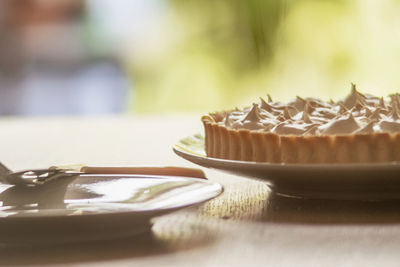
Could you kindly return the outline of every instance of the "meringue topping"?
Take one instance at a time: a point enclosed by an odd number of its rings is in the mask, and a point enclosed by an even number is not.
[[[254,103],[252,107],[241,109],[237,109],[214,117],[222,118],[216,122],[223,126],[234,129],[244,129],[256,131],[272,132],[281,135],[331,135],[366,134],[377,132],[387,132],[389,133],[400,132],[400,94],[394,94],[390,96],[390,100],[386,101],[384,98],[358,92],[355,85],[352,83],[351,93],[344,99],[336,102],[331,100],[327,102],[314,98],[306,98],[296,97],[296,99],[286,104],[279,102],[273,102],[269,94],[266,102],[262,97],[258,103]]]

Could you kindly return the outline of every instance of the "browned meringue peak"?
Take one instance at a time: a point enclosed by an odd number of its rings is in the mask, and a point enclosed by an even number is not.
[[[278,110],[283,111],[286,107],[290,107],[290,105],[284,103],[278,102],[272,102],[268,103],[272,108]]]
[[[234,128],[239,129],[244,128],[242,129],[259,130],[264,129],[263,121],[262,123],[263,118],[260,114],[260,110],[257,104],[253,104],[253,106],[244,118],[243,118],[232,125]]]
[[[299,111],[304,110],[304,107],[307,101],[304,99],[298,96],[297,95],[295,100],[288,103],[288,105],[292,106],[298,110]]]
[[[309,128],[313,126],[314,125],[309,124],[299,123],[291,123],[286,121],[276,125],[273,129],[272,127],[271,132],[281,135],[301,135],[305,133]]]
[[[265,110],[260,108],[259,110],[259,114],[263,120],[265,119],[276,120],[276,116],[275,116],[271,113]]]
[[[383,97],[381,97],[379,101],[379,107],[383,109],[387,109],[387,106],[386,105]]]
[[[302,112],[302,116],[301,119],[306,123],[312,123],[311,119],[310,118],[310,117],[307,112],[303,111],[305,112]]]
[[[233,126],[232,125],[231,121],[229,117],[230,117],[230,115],[228,112],[222,122],[225,126],[229,127]]]
[[[328,123],[331,119],[326,118],[319,116],[312,116],[314,115],[310,116],[311,121],[315,124],[323,125]]]
[[[355,119],[351,113],[350,112],[349,116],[346,116],[333,120],[326,124],[319,127],[320,133],[326,135],[332,135],[349,134],[355,131],[360,128],[360,127]]]
[[[272,121],[265,121],[262,123],[264,127],[263,130],[267,132],[271,130],[277,123]]]
[[[279,115],[277,118],[277,121],[282,122],[286,121],[286,119],[283,115]]]
[[[379,124],[380,130],[383,132],[390,132],[388,133],[400,132],[400,122],[398,121],[394,121],[382,120]]]
[[[347,109],[350,109],[358,104],[365,105],[365,96],[357,91],[356,86],[353,84],[352,83],[351,93],[344,99],[343,104]]]
[[[359,106],[357,105],[355,106],[348,111],[348,113],[351,113],[352,115],[357,117],[364,116],[365,112],[364,108],[363,106]]]
[[[287,120],[293,120],[290,113],[289,114],[289,110],[288,107],[285,107],[283,113],[283,117]]]
[[[255,122],[247,120],[248,121],[241,122],[243,121],[231,121],[231,126],[228,126],[232,129],[241,130],[239,129],[256,130],[264,130],[265,127],[264,126],[262,122]]]
[[[350,110],[349,111],[353,114],[357,114],[357,116],[361,114],[361,112],[366,105],[365,101],[363,104],[361,101],[357,100],[356,101],[352,107],[348,109]]]
[[[388,116],[391,112],[392,108],[389,106],[388,105],[386,109],[382,109],[381,108],[380,113],[386,116]]]
[[[228,114],[230,115],[229,118],[231,120],[239,120],[246,114],[242,111],[237,111],[235,110],[230,113]]]
[[[392,101],[396,101],[399,102],[400,96],[400,94],[398,93],[393,93],[395,94],[391,94],[390,97]]]
[[[318,125],[314,125],[311,127],[306,131],[305,131],[303,135],[319,135],[319,129]]]
[[[289,105],[288,104],[288,109],[291,116],[294,116],[300,112],[296,107]]]
[[[271,98],[270,94],[267,94],[268,103],[269,102],[273,102],[272,97]]]
[[[303,111],[304,112],[311,114],[315,109],[307,100],[304,106]]]
[[[361,110],[368,105],[367,104],[365,101],[363,102],[358,99],[352,108],[354,110],[360,111]]]
[[[260,98],[260,107],[265,110],[269,112],[272,112],[272,106],[267,103],[261,96]]]
[[[377,121],[370,121],[368,124],[361,128],[355,131],[354,134],[369,134],[374,132],[374,126],[376,122]]]
[[[334,110],[336,109],[330,108],[324,108],[320,107],[322,108],[318,108],[310,115],[314,116],[318,116],[323,117],[329,119],[331,119],[337,116],[338,114],[339,113]]]
[[[285,108],[284,110],[283,108],[283,112],[285,112],[285,109],[287,109],[288,114],[289,112],[290,117],[292,117],[299,113],[299,112],[294,106],[288,105]]]
[[[230,120],[229,121],[229,126],[226,125],[226,127],[230,127],[229,128],[238,130],[239,129],[244,129],[243,125],[240,121]]]
[[[343,104],[339,102],[338,104],[340,107],[339,111],[337,112],[340,114],[344,114],[348,112],[349,111]]]
[[[261,122],[256,122],[246,121],[242,123],[241,127],[238,127],[237,125],[236,129],[240,129],[255,130],[264,130],[265,128],[264,124]]]
[[[391,98],[390,104],[392,107],[393,110],[396,107],[400,106],[400,96],[397,92],[396,94],[394,94],[390,96]]]
[[[366,105],[364,108],[364,115],[367,117],[369,117],[375,112],[377,108],[379,108],[378,106],[375,110],[375,111],[372,111],[370,107],[369,109]]]
[[[381,118],[381,110],[378,106],[378,108],[376,108],[374,112],[372,112],[370,116],[369,115],[368,120],[373,121],[379,121]]]
[[[315,98],[307,98],[305,99],[309,104],[310,105],[314,108],[319,108],[321,107],[330,108],[332,105],[319,99]]]
[[[261,114],[260,116],[260,111],[258,105],[254,103],[251,109],[248,113],[243,119],[242,121],[250,120],[251,121],[260,121],[262,118]]]
[[[272,104],[267,103],[264,99],[260,98],[261,100],[260,108],[276,116],[280,115],[285,106],[285,105],[278,103],[269,102]],[[273,104],[275,105],[272,105]]]
[[[399,104],[396,103],[398,102],[394,102],[392,106],[392,110],[388,116],[391,120],[396,121],[400,119],[399,112]]]
[[[364,106],[360,111],[360,116],[364,116],[366,118],[370,117],[375,111],[377,109],[379,109],[379,107],[371,107],[371,108],[367,106]]]
[[[376,96],[369,94],[364,94],[365,105],[366,103],[369,106],[371,106],[375,107],[379,106],[380,100],[380,98]]]

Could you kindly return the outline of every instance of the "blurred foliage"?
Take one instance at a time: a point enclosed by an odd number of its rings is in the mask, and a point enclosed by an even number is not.
[[[385,95],[397,89],[400,84],[397,72],[400,66],[400,36],[398,32],[400,3],[396,0],[381,1],[369,0],[356,0],[352,1],[336,0],[323,1],[315,0],[284,1],[262,0],[223,0],[217,1],[201,0],[170,0],[166,2],[165,16],[156,37],[151,40],[158,42],[154,46],[133,44],[128,62],[130,71],[136,90],[135,110],[139,112],[204,112],[246,104],[267,93],[284,100],[292,98],[296,95],[330,98],[342,97],[347,93],[351,82],[355,82],[362,91],[376,94]]]

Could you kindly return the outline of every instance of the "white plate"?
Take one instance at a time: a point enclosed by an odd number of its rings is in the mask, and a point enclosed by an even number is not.
[[[145,231],[150,231],[150,218],[175,211],[182,208],[198,204],[218,196],[223,190],[221,185],[202,179],[179,177],[171,177],[136,175],[81,175],[56,180],[39,187],[29,188],[11,187],[7,185],[0,185],[0,243],[17,244],[68,242],[107,239],[125,237]]]
[[[192,162],[202,166],[218,169],[245,176],[260,179],[267,181],[275,192],[287,195],[310,198],[349,199],[381,200],[392,199],[400,199],[400,164],[397,162],[366,164],[284,164],[262,163],[243,161],[229,160],[207,157],[204,150],[204,137],[198,134],[180,140],[173,148],[174,152],[178,155]]]

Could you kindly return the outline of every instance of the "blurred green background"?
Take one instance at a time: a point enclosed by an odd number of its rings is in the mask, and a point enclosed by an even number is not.
[[[63,5],[53,3],[53,10],[66,10],[71,12],[60,12],[63,20],[56,16],[37,21],[19,22],[25,15],[19,13],[19,20],[11,20],[7,14],[13,14],[21,5],[5,0],[10,8],[3,14],[2,27],[4,36],[11,35],[11,29],[22,34],[13,42],[23,44],[20,52],[13,52],[26,56],[8,64],[0,65],[0,78],[11,81],[0,85],[3,92],[12,86],[12,81],[26,79],[26,70],[52,69],[56,66],[62,66],[61,73],[67,69],[83,69],[101,64],[112,67],[113,71],[91,72],[95,83],[91,88],[101,85],[107,93],[102,101],[98,96],[102,93],[92,89],[92,95],[83,101],[82,106],[90,104],[99,107],[92,110],[102,113],[199,113],[246,105],[269,93],[274,99],[285,101],[291,99],[296,95],[338,99],[345,96],[350,91],[350,83],[356,83],[362,92],[385,96],[398,90],[400,86],[400,80],[397,73],[400,66],[400,0],[355,0],[351,1],[337,0],[286,0],[282,1],[264,0],[222,0],[218,1],[200,0],[114,0],[60,1]],[[49,56],[49,49],[39,53],[41,45],[26,48],[26,28],[31,31],[31,39],[35,39],[35,28],[51,25],[64,25],[76,26],[76,31],[65,32],[66,36],[62,44],[49,34],[41,34],[39,42],[44,39],[53,47],[61,47],[56,57]],[[45,8],[51,1],[30,1],[36,6],[41,18],[51,11]],[[0,45],[0,55],[9,55],[7,41]],[[56,58],[68,51],[77,58],[73,63],[70,55],[65,58]],[[70,101],[78,101],[85,90],[70,93],[79,96]],[[116,101],[116,107],[102,110],[111,101]],[[99,82],[103,77],[110,77],[108,82]],[[36,114],[26,110],[23,115]],[[76,85],[72,84],[63,91],[69,90]],[[77,80],[78,87],[83,81]],[[7,70],[13,65],[15,70]],[[50,109],[46,114],[53,114]],[[10,111],[3,114],[14,114]]]
[[[292,98],[297,94],[303,96],[318,96],[324,98],[337,98],[349,93],[350,82],[355,82],[362,91],[384,95],[399,89],[398,71],[400,66],[400,1],[376,1],[372,0],[344,1],[337,0],[323,1],[314,0],[282,1],[251,0],[247,1],[170,1],[172,14],[169,22],[173,25],[166,37],[164,52],[145,64],[136,64],[132,59],[130,69],[133,77],[137,77],[138,85],[138,100],[136,107],[138,111],[146,112],[168,110],[184,111],[191,110],[212,110],[246,104],[267,93],[278,99],[285,100]]]

